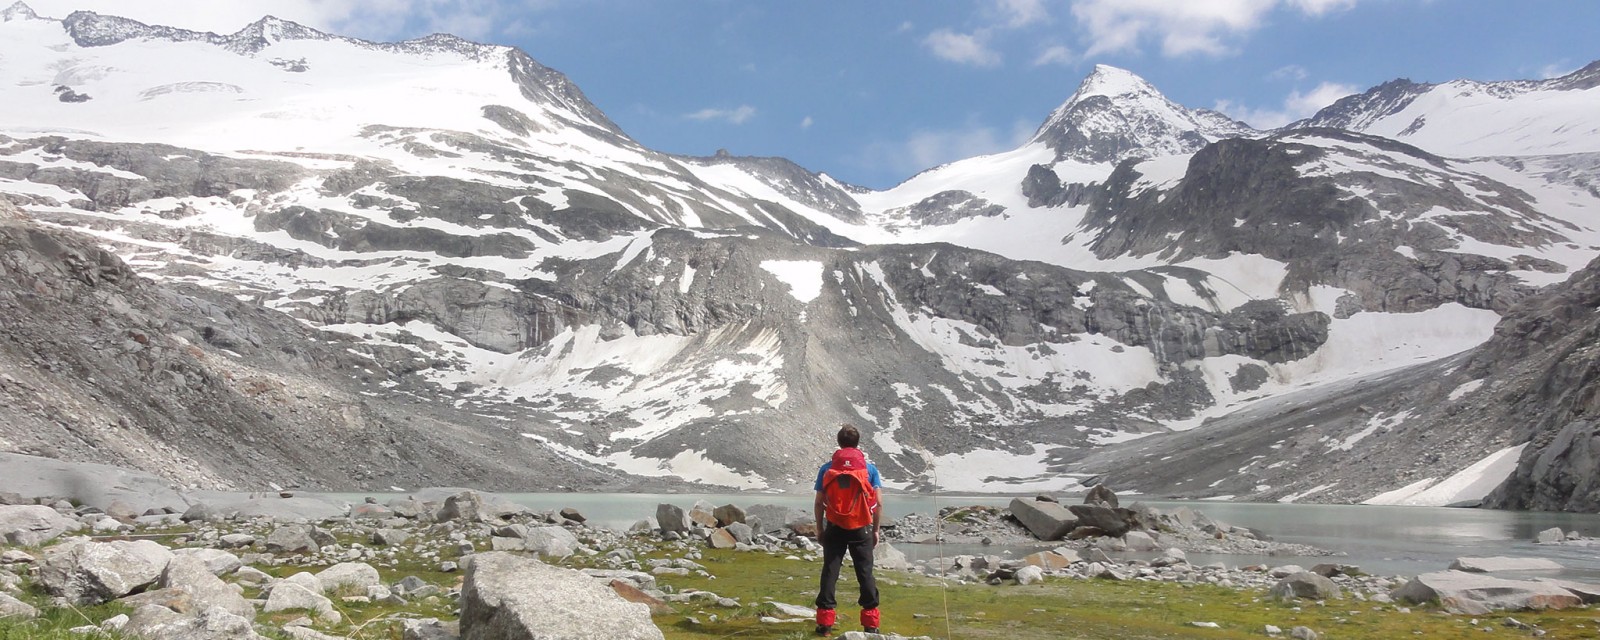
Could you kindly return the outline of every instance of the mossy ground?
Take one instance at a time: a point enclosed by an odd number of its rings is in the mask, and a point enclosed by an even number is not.
[[[1436,607],[1418,606],[1403,614],[1397,607],[1347,598],[1322,604],[1305,603],[1298,607],[1267,601],[1260,592],[1154,582],[1053,579],[1035,585],[959,585],[909,573],[879,572],[884,631],[910,636],[983,639],[1047,639],[1262,638],[1267,624],[1287,630],[1298,625],[1310,627],[1329,640],[1349,639],[1532,637],[1533,632],[1502,625],[1507,616],[1539,627],[1547,638],[1600,638],[1600,611],[1590,608],[1483,616],[1478,619],[1441,613]],[[675,591],[704,590],[739,599],[745,606],[729,610],[708,602],[676,603],[653,619],[669,640],[723,638],[814,638],[810,622],[779,624],[760,623],[760,616],[776,616],[770,600],[809,607],[816,594],[819,563],[763,554],[707,549],[699,561],[715,578],[658,576],[658,583]],[[328,594],[345,619],[337,625],[315,624],[319,631],[358,640],[401,640],[400,618],[455,618],[455,604],[448,598],[398,605],[345,601],[342,594]],[[30,585],[23,598],[46,613],[36,621],[0,620],[0,640],[79,640],[68,628],[99,622],[128,609],[120,604],[52,610],[45,596]],[[393,567],[378,566],[383,582],[391,584],[411,575],[444,589],[460,585],[462,574],[438,572],[438,560],[401,553]],[[838,587],[840,633],[858,628],[854,575],[847,569]],[[324,567],[256,567],[280,577]],[[556,564],[577,568],[595,565],[596,557],[576,556]],[[306,613],[262,614],[257,620],[281,624]],[[678,557],[682,551],[662,549],[644,557]],[[1197,628],[1192,622],[1215,622],[1219,628]]]
[[[1046,639],[1263,638],[1268,624],[1287,630],[1304,625],[1331,639],[1532,637],[1532,632],[1501,625],[1508,616],[1545,630],[1545,638],[1600,638],[1600,611],[1586,608],[1551,612],[1523,612],[1480,617],[1475,627],[1471,617],[1444,614],[1435,607],[1418,606],[1403,614],[1397,607],[1347,598],[1320,605],[1308,602],[1299,607],[1267,601],[1262,592],[1150,582],[1055,579],[1029,586],[944,584],[924,576],[886,572],[879,574],[883,630],[904,635],[940,638]],[[721,609],[710,603],[674,604],[674,613],[655,616],[668,639],[717,638],[813,638],[811,623],[767,624],[758,619],[772,612],[759,604],[771,600],[809,607],[816,593],[818,564],[757,554],[709,550],[701,562],[717,578],[663,577],[659,581],[678,590],[701,589],[741,599],[742,609]],[[858,629],[854,578],[847,568],[839,586],[840,620],[835,633]],[[1219,628],[1196,628],[1192,622],[1215,622]]]

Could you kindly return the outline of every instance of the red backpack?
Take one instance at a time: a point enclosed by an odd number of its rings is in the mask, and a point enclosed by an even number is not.
[[[870,480],[870,472],[863,452],[856,448],[842,448],[835,452],[828,470],[823,477],[823,492],[825,516],[828,522],[845,529],[858,529],[872,524],[878,504],[877,493]]]

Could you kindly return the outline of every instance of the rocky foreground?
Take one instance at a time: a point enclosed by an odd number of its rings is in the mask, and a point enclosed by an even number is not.
[[[100,492],[89,502],[0,492],[0,630],[25,629],[23,637],[72,637],[46,635],[69,609],[84,623],[62,633],[152,640],[390,638],[425,640],[509,638],[663,638],[662,615],[683,615],[690,628],[734,616],[755,616],[779,634],[809,630],[810,607],[674,585],[713,579],[738,565],[713,566],[705,554],[730,553],[736,558],[818,561],[814,521],[802,510],[769,505],[659,505],[653,518],[642,519],[625,532],[590,526],[579,509],[539,512],[476,491],[432,490],[388,501],[345,504],[291,493],[215,494],[179,510],[147,492]],[[1273,543],[1264,533],[1219,523],[1196,511],[1117,507],[1109,491],[1096,490],[1085,505],[1062,505],[1047,498],[1014,500],[1010,508],[960,507],[894,522],[875,557],[885,583],[930,577],[949,584],[1024,585],[1073,580],[1211,585],[1248,594],[1240,599],[1369,606],[1403,613],[1420,604],[1459,614],[1580,607],[1600,599],[1600,587],[1556,581],[1509,581],[1483,572],[1546,570],[1545,561],[1511,558],[1462,558],[1448,570],[1405,579],[1365,575],[1356,567],[1338,564],[1264,566],[1191,565],[1188,552],[1315,555],[1316,551]],[[910,563],[896,545],[974,539],[1007,546],[1028,543],[1043,550],[1018,558],[1001,555],[953,555]],[[1542,534],[1549,544],[1590,544],[1590,538],[1555,531]],[[1268,625],[1262,631],[1317,638],[1312,628],[1282,629]],[[1119,558],[1123,551],[1155,552],[1152,560]]]

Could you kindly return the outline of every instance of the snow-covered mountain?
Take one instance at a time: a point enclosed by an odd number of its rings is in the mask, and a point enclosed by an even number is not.
[[[1131,158],[1146,158],[1191,153],[1210,143],[1223,139],[1256,135],[1251,127],[1212,110],[1190,110],[1169,100],[1145,80],[1125,70],[1105,65],[1097,65],[1072,96],[1051,114],[1031,139],[1055,151],[1057,159],[1071,159],[1091,163],[1115,162]]]
[[[1600,124],[1593,112],[1600,89],[1600,60],[1569,74],[1552,79],[1491,82],[1459,80],[1438,84],[1416,83],[1401,78],[1339,100],[1308,119],[1289,125],[1293,128],[1330,127],[1382,136],[1411,144],[1434,153],[1452,157],[1502,156],[1542,156],[1600,151]]]
[[[280,447],[243,471],[221,449],[185,445],[200,435],[161,426],[189,414],[130,412],[91,387],[46,396],[12,423],[38,425],[28,444],[169,472],[187,454],[202,483],[288,481],[325,486],[483,483],[488,472],[499,487],[620,486],[639,478],[750,488],[804,487],[838,422],[856,421],[893,486],[953,490],[1062,490],[1124,458],[1096,456],[1203,431],[1208,421],[1306,389],[1323,389],[1467,351],[1489,339],[1500,316],[1600,254],[1596,155],[1464,157],[1372,134],[1381,118],[1352,116],[1344,129],[1304,123],[1271,133],[1173,103],[1131,72],[1099,66],[1018,150],[938,166],[884,192],[860,189],[778,158],[670,156],[636,144],[564,77],[517,50],[438,36],[389,45],[344,38],[269,17],[231,35],[197,33],[86,13],[43,19],[19,3],[0,15],[0,192],[42,226],[87,234],[167,294],[144,296],[144,315],[163,315],[163,301],[222,296],[262,314],[218,311],[163,338],[205,356],[181,365],[238,404],[272,416],[217,428],[224,437],[248,442],[271,430],[314,439],[327,407],[301,407],[303,397],[247,393],[266,373],[361,404],[345,423],[391,438],[385,454],[309,471]],[[481,462],[418,466],[441,432],[484,451]],[[1526,93],[1563,92],[1564,99],[1517,102],[1523,115],[1600,99],[1579,79]],[[1438,477],[1485,456],[1493,438],[1466,438],[1425,470]],[[69,409],[122,445],[87,446],[50,418]],[[1331,469],[1374,446],[1432,447],[1356,439],[1321,462]],[[1250,497],[1277,498],[1306,492],[1294,479],[1263,483]],[[1427,120],[1473,122],[1459,102],[1441,101]],[[1353,495],[1394,489],[1385,478],[1345,486]],[[139,460],[155,442],[174,451],[159,465]],[[1156,472],[1139,486],[1156,492],[1177,482]],[[495,456],[539,461],[523,472]]]

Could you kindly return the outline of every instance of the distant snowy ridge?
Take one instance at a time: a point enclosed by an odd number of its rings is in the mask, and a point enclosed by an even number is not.
[[[1399,79],[1341,99],[1309,118],[1292,124],[1287,128],[1331,127],[1389,137],[1449,157],[1518,156],[1600,152],[1600,119],[1593,117],[1600,100],[1600,60],[1569,74],[1552,79],[1491,82],[1458,80],[1437,84],[1421,84]]]

